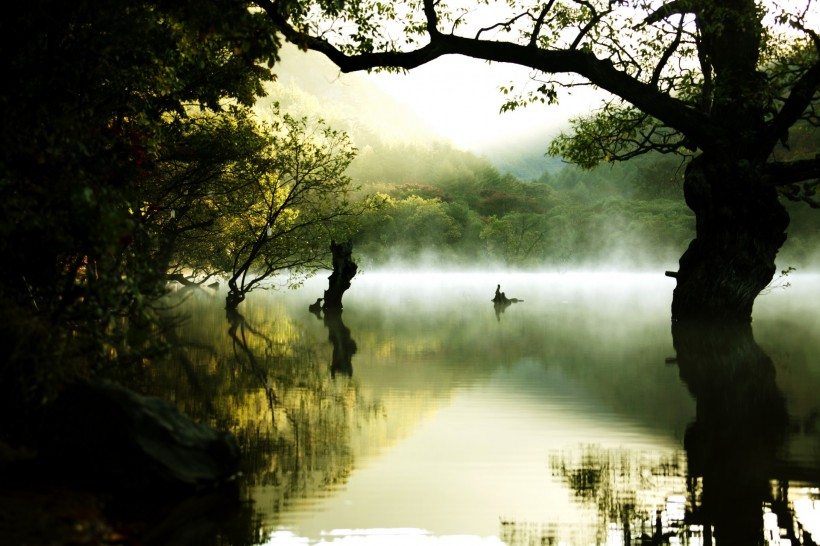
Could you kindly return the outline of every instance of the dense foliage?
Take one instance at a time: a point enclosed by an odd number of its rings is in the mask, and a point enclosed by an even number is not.
[[[12,408],[4,414],[49,401],[66,381],[95,373],[111,365],[138,365],[161,349],[157,303],[166,290],[169,274],[180,280],[236,271],[238,262],[253,265],[253,258],[234,259],[244,241],[243,228],[256,223],[256,210],[277,201],[276,217],[268,217],[261,232],[277,231],[278,253],[292,265],[318,265],[322,246],[325,254],[334,233],[330,225],[314,226],[324,219],[341,217],[350,180],[340,174],[353,155],[342,136],[332,132],[312,135],[306,124],[276,112],[264,123],[252,108],[272,74],[280,45],[270,21],[241,2],[79,2],[67,4],[50,0],[37,0],[12,8],[0,22],[3,73],[13,83],[0,90],[0,185],[4,198],[0,206],[0,297],[2,349],[0,356],[0,398]],[[276,200],[292,179],[292,158],[309,156],[337,163],[311,182],[315,187],[298,202]],[[339,198],[325,201],[315,194],[328,191]],[[292,222],[303,211],[303,222]]]
[[[328,267],[327,255],[330,242],[349,239],[352,220],[367,206],[352,204],[348,198],[353,182],[344,172],[356,154],[347,135],[321,124],[310,124],[306,118],[297,119],[285,114],[282,119],[265,127],[269,140],[266,169],[250,178],[242,191],[230,194],[223,208],[228,211],[220,228],[219,248],[211,250],[211,256],[223,255],[227,260],[226,266],[217,270],[228,272],[227,308],[236,308],[248,293],[267,279],[279,273],[286,273],[293,284],[322,266]]]
[[[607,165],[588,172],[569,166],[528,182],[500,173],[485,160],[442,146],[427,148],[406,146],[358,157],[351,168],[366,190],[380,198],[380,206],[365,213],[357,239],[357,251],[372,265],[407,262],[428,265],[493,266],[558,269],[593,267],[617,267],[629,270],[670,267],[691,238],[695,220],[680,199],[682,173],[670,164],[675,162],[661,156],[649,156],[627,165]],[[407,169],[389,169],[388,165],[407,165]],[[394,163],[384,158],[402,158]]]

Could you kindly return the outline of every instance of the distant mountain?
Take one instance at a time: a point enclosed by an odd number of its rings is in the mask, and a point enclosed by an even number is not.
[[[538,179],[544,172],[555,173],[564,168],[567,164],[559,157],[552,157],[545,153],[555,133],[546,133],[541,135],[531,135],[513,143],[491,147],[481,153],[502,173],[508,173],[522,180],[527,181]]]
[[[409,143],[417,144],[445,143],[446,139],[440,135],[428,124],[413,113],[411,109],[359,74],[344,74],[324,56],[312,51],[304,52],[289,44],[280,51],[281,60],[273,67],[278,80],[269,87],[271,96],[257,104],[257,109],[263,111],[275,100],[279,102],[283,110],[294,115],[308,115],[321,117],[333,127],[347,131],[358,148],[378,143],[389,144]]]
[[[258,103],[257,110],[263,115],[273,101],[279,102],[283,111],[298,116],[306,115],[321,117],[333,127],[346,131],[356,146],[363,150],[366,146],[412,144],[424,146],[437,145],[453,146],[451,142],[420,117],[408,106],[395,98],[361,74],[343,74],[334,64],[321,54],[311,51],[305,52],[287,43],[280,53],[281,61],[275,65],[276,82],[269,85],[270,96]],[[521,135],[520,139],[493,144],[471,153],[485,158],[503,174],[509,173],[522,180],[537,180],[545,171],[553,173],[565,167],[561,159],[544,155],[556,129],[541,134]]]

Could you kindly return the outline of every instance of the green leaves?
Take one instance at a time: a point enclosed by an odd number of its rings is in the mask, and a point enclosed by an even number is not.
[[[0,265],[0,305],[9,315],[28,314],[50,335],[43,338],[39,354],[30,357],[57,366],[70,360],[100,367],[116,360],[125,362],[148,353],[155,317],[151,306],[163,291],[174,244],[205,237],[216,213],[215,201],[205,196],[219,187],[254,151],[236,145],[232,138],[250,138],[231,104],[251,104],[262,92],[261,83],[272,77],[266,67],[275,60],[279,44],[270,19],[258,12],[251,12],[247,3],[219,0],[211,2],[61,2],[54,0],[36,0],[8,12],[0,24],[3,55],[0,65],[5,76],[17,82],[0,90],[0,188],[8,198],[0,204],[0,252],[6,257]],[[27,290],[21,291],[21,279],[26,278]]]
[[[607,103],[604,107],[588,116],[571,119],[572,133],[561,132],[553,141],[547,150],[550,155],[559,156],[586,169],[590,169],[602,162],[620,161],[629,159],[651,151],[679,154],[685,156],[691,155],[692,151],[686,148],[686,141],[679,133],[663,125],[657,120],[635,108],[614,101]]]
[[[329,250],[330,241],[349,237],[351,223],[369,204],[351,204],[347,196],[353,189],[352,180],[344,173],[356,154],[346,134],[332,129],[320,120],[313,122],[306,117],[296,118],[282,113],[274,106],[272,121],[258,129],[267,136],[267,145],[261,155],[265,160],[257,171],[248,173],[246,181],[229,198],[234,204],[220,217],[218,234],[228,262],[229,305],[234,305],[243,300],[247,293],[262,285],[265,280],[282,272],[288,272],[290,283],[297,283],[323,265]]]
[[[514,85],[499,87],[503,95],[512,95],[513,97],[505,101],[500,108],[500,113],[512,111],[536,103],[553,105],[558,103],[558,94],[554,83],[543,83],[534,91],[530,90],[525,93],[515,95],[513,93],[514,89]]]

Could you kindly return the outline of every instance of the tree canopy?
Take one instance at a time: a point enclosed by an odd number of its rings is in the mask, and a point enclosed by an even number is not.
[[[820,40],[810,24],[816,23],[812,3],[741,0],[705,1],[552,0],[548,2],[450,2],[430,0],[395,3],[353,2],[339,4],[310,3],[288,15],[281,10],[290,4],[261,0],[256,3],[264,8],[291,42],[325,53],[343,72],[376,69],[406,70],[446,55],[462,55],[495,62],[513,63],[535,69],[534,85],[509,100],[504,108],[513,108],[532,101],[556,102],[559,86],[592,84],[616,96],[592,117],[577,121],[578,135],[597,137],[594,145],[581,154],[582,139],[575,150],[567,144],[555,148],[582,162],[629,157],[639,150],[710,150],[738,137],[742,116],[731,116],[733,108],[763,108],[764,122],[748,145],[767,158],[795,122],[802,119],[815,120],[815,92],[820,80],[817,52]],[[816,173],[806,163],[790,171],[790,182]],[[743,86],[743,95],[756,100],[735,101],[737,86]]]
[[[157,301],[167,290],[168,276],[214,274],[232,270],[225,260],[227,231],[242,244],[239,224],[265,203],[257,182],[284,177],[283,158],[298,155],[297,146],[319,158],[307,141],[298,143],[294,125],[291,137],[277,136],[271,126],[291,123],[281,114],[266,127],[252,109],[272,76],[281,41],[271,20],[246,2],[219,1],[201,3],[148,0],[134,3],[37,0],[10,8],[0,22],[1,70],[12,83],[0,89],[0,189],[5,197],[0,205],[0,307],[4,316],[0,330],[0,390],[12,416],[21,397],[36,405],[50,398],[66,381],[115,364],[139,363],[156,353]],[[318,244],[328,253],[330,239],[303,247],[310,258],[299,263],[316,263]],[[335,171],[327,178],[328,190],[335,180],[345,193],[347,181]],[[337,199],[312,207],[330,215]],[[349,160],[350,149],[338,149],[341,164]],[[282,251],[293,258],[300,251],[294,245]],[[302,212],[292,207],[287,214],[294,216]]]

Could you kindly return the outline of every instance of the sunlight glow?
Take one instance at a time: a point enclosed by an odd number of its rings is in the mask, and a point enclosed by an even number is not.
[[[503,114],[499,110],[505,99],[499,88],[513,83],[517,89],[530,81],[531,70],[523,67],[456,57],[447,57],[414,69],[407,74],[376,73],[367,75],[368,79],[408,106],[439,133],[447,137],[458,147],[478,153],[514,146],[520,142],[530,140],[535,136],[554,136],[561,129],[566,127],[569,117],[587,112],[599,102],[604,93],[587,88],[580,88],[564,94],[557,106],[536,105]]]
[[[811,494],[807,488],[800,492],[806,497],[793,500],[795,515],[803,529],[808,532],[814,537],[820,536],[820,501],[817,500],[817,493]],[[796,494],[793,489],[792,494]]]

